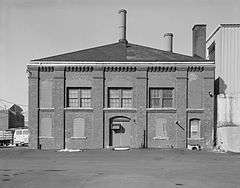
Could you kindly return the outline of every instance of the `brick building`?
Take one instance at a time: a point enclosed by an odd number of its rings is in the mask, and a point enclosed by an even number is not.
[[[119,146],[128,146],[132,148],[149,147],[172,148],[185,148],[189,144],[198,144],[205,148],[211,148],[213,141],[213,99],[212,95],[214,91],[214,62],[205,59],[206,25],[194,25],[193,30],[193,56],[188,56],[171,52],[173,35],[169,33],[165,34],[166,50],[160,50],[129,43],[126,39],[126,10],[120,10],[120,37],[119,42],[89,49],[33,60],[27,67],[29,74],[29,114],[30,148],[55,149],[67,148],[78,149],[105,148]]]

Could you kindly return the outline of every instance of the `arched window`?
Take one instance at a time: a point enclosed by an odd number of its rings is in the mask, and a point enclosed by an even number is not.
[[[73,125],[73,137],[80,138],[85,137],[85,119],[81,118],[76,118],[75,120],[74,118]]]
[[[40,125],[40,131],[39,129],[40,133],[40,137],[52,137],[52,118],[48,117],[44,118],[41,118]]]
[[[201,133],[200,120],[198,119],[192,119],[190,120],[189,129],[189,138],[194,139],[199,139],[201,137]]]

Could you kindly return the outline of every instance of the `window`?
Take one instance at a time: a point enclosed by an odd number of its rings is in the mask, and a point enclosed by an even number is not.
[[[82,108],[87,107],[91,107],[91,89],[89,88],[68,88],[68,95],[67,102],[68,100],[67,106],[70,107],[76,107],[76,108],[80,107]]]
[[[166,108],[173,107],[173,88],[150,88],[150,108]]]
[[[190,120],[189,133],[189,138],[194,139],[199,139],[200,137],[200,120],[198,119],[192,119]]]
[[[73,125],[73,137],[77,138],[81,138],[85,137],[85,119],[81,118],[76,118],[75,120],[74,118]]]
[[[168,139],[167,134],[167,123],[166,119],[161,118],[157,118],[159,119],[156,119],[155,124],[155,135],[154,139]]]
[[[132,106],[132,89],[130,88],[109,88],[109,90],[108,97],[109,95],[108,106],[111,108],[131,108]]]
[[[41,118],[40,125],[40,137],[52,137],[52,118]]]

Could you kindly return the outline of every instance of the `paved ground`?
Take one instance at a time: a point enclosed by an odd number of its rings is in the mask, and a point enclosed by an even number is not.
[[[117,188],[122,187],[126,188],[131,187],[144,188],[142,187],[155,188],[199,188],[216,188],[240,188],[240,154],[228,154],[212,153],[201,151],[163,150],[153,149],[149,150],[113,151],[96,151],[96,150],[72,153],[49,151],[37,151],[26,149],[6,149],[0,149],[0,188],[66,188]]]

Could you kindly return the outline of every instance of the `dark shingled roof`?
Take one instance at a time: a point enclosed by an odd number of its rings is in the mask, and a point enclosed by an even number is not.
[[[198,61],[208,61],[199,57],[194,57],[180,54],[161,50],[143,46],[129,43],[125,42],[119,42],[107,45],[92,48],[63,54],[58,55],[39,59],[31,60],[34,61],[60,61],[75,62],[80,61],[111,62],[129,62],[133,61],[146,62],[169,62],[174,61],[178,62],[193,61],[193,62]]]

